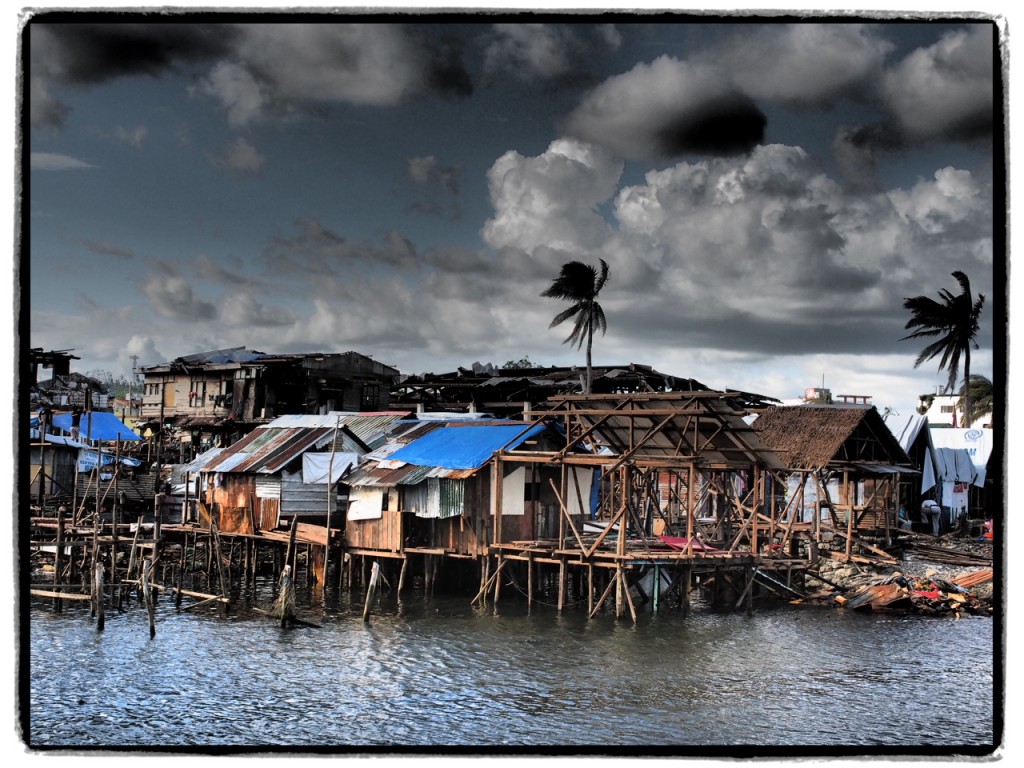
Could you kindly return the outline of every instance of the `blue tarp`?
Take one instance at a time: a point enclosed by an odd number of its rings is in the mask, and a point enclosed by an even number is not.
[[[80,418],[79,439],[88,439],[101,441],[130,440],[142,440],[140,436],[130,429],[112,413],[108,412],[95,411],[82,414]],[[72,426],[72,414],[68,413],[53,415],[52,423],[57,427],[70,433]]]
[[[79,451],[78,461],[77,463],[79,472],[88,472],[96,468],[98,455],[96,451],[88,450]],[[116,463],[117,459],[115,455],[102,451],[99,455],[104,467],[112,465]],[[128,457],[121,457],[120,461],[122,465],[132,467],[138,467],[142,465],[142,462],[136,459]]]
[[[419,466],[442,467],[448,469],[477,469],[484,465],[495,451],[506,447],[512,448],[545,429],[545,425],[538,424],[528,428],[522,424],[498,425],[474,425],[470,422],[462,426],[446,426],[430,432],[390,455],[389,459]]]

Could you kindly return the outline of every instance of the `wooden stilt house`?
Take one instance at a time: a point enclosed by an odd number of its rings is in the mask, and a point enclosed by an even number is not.
[[[888,536],[897,529],[900,477],[916,473],[909,458],[874,406],[808,406],[767,407],[751,425],[762,442],[778,455],[787,468],[788,484],[786,489],[788,522],[808,531],[818,541],[822,530],[830,530],[846,538],[848,555],[853,535],[861,534]]]

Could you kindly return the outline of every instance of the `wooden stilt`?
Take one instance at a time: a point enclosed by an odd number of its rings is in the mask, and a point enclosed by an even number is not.
[[[498,557],[498,565],[495,573],[494,594],[494,604],[497,605],[500,593],[501,585],[501,579],[498,575],[504,566],[506,561],[504,559],[500,554]]]
[[[532,552],[528,554],[527,567],[527,601],[528,609],[532,607],[532,604],[534,588],[533,584],[534,580],[534,567],[533,556]]]
[[[588,615],[593,615],[594,607],[594,569],[592,564],[588,563],[587,566],[588,592]]]
[[[94,577],[93,582],[94,604],[94,608],[97,618],[97,630],[102,632],[105,626],[104,603],[104,580],[103,565],[101,561],[97,558],[94,563]]]
[[[689,615],[690,605],[690,595],[692,579],[692,565],[685,565],[683,571],[683,577],[681,582],[682,604],[682,609],[684,618]]]
[[[408,555],[402,557],[397,589],[397,594],[401,594],[404,588],[406,575],[408,564]]]
[[[153,592],[152,575],[153,558],[147,558],[143,560],[142,569],[142,586],[143,598],[146,608],[148,616],[150,637],[155,637],[155,604]]]
[[[379,577],[380,567],[377,561],[374,561],[366,593],[362,618],[364,622],[369,622],[370,608],[375,594],[378,577]]]
[[[64,531],[65,523],[64,510],[63,506],[59,506],[57,512],[57,526],[54,571],[54,592],[60,594],[60,587],[62,576],[64,551]],[[61,613],[63,604],[60,597],[54,597],[54,601],[53,605],[55,612]]]
[[[558,605],[557,609],[560,614],[563,611],[565,603],[566,592],[567,572],[564,556],[559,561],[558,584],[558,597],[557,601]]]

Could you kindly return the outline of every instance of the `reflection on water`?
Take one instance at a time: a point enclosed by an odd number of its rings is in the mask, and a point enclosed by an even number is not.
[[[105,631],[98,633],[86,607],[74,605],[55,615],[46,601],[33,601],[29,628],[30,668],[25,696],[30,715],[28,742],[34,746],[215,746],[364,747],[463,746],[691,747],[728,745],[983,746],[993,743],[993,622],[982,618],[955,620],[858,614],[814,607],[790,607],[747,614],[717,614],[698,609],[685,618],[673,612],[641,616],[638,624],[603,615],[588,621],[585,611],[558,613],[516,604],[471,608],[468,599],[413,596],[379,602],[368,625],[361,621],[361,606],[344,596],[300,603],[300,617],[321,626],[282,629],[271,619],[241,607],[226,615],[214,610],[178,611],[169,599],[158,604],[156,637],[150,640],[146,612],[135,605],[107,615]]]

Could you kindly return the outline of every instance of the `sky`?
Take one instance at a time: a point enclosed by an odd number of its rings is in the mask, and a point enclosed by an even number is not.
[[[593,340],[595,365],[641,364],[721,390],[736,389],[787,400],[821,385],[906,415],[948,378],[935,360],[913,367],[924,341],[907,341],[905,297],[960,291],[952,271],[967,273],[974,293],[986,296],[971,372],[996,378],[992,349],[1002,347],[1005,279],[1003,132],[996,49],[1003,29],[985,16],[923,19],[807,17],[792,23],[763,16],[651,19],[644,15],[511,15],[267,16],[187,13],[151,23],[143,16],[51,16],[43,12],[20,29],[24,51],[22,247],[18,288],[30,347],[74,350],[76,370],[121,373],[183,355],[240,345],[266,352],[360,352],[410,375],[527,358],[536,365],[583,365],[584,352],[564,342],[572,327],[548,325],[568,304],[541,295],[568,261],[608,262],[610,278],[598,297],[609,327]]]

